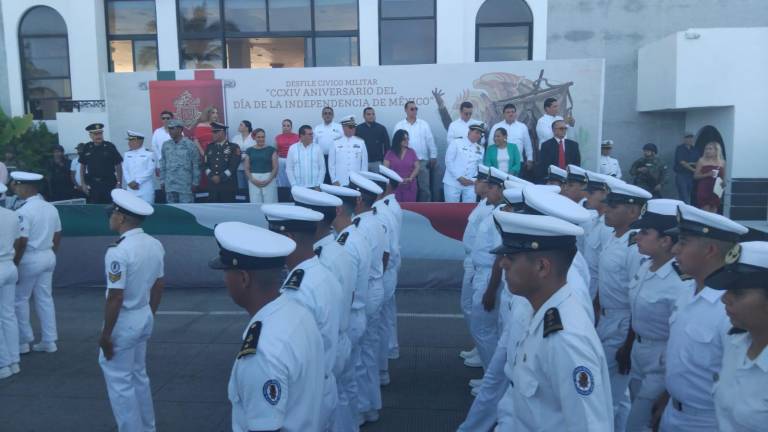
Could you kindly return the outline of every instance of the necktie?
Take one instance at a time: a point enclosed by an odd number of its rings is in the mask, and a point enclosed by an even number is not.
[[[559,139],[558,154],[558,165],[561,169],[565,169],[566,167],[565,149],[564,145],[564,141],[563,139]]]

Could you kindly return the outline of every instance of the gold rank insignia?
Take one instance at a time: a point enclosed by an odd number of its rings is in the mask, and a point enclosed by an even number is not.
[[[284,285],[284,288],[296,290],[299,289],[305,273],[304,269],[296,269],[289,275]]]
[[[237,355],[237,360],[245,356],[251,355],[256,353],[259,338],[262,325],[261,321],[256,321],[250,326],[248,330],[241,349]]]
[[[544,324],[543,337],[547,337],[551,334],[560,331],[564,329],[559,313],[557,308],[554,307],[549,309],[545,312],[544,319]]]
[[[741,254],[741,250],[742,248],[740,244],[736,244],[729,250],[725,257],[725,264],[727,265],[735,263],[739,260]]]

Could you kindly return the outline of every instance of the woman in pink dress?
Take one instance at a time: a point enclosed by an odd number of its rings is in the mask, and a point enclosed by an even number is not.
[[[289,187],[291,186],[286,173],[286,163],[288,151],[291,145],[292,145],[299,141],[299,135],[292,131],[292,122],[289,118],[282,121],[282,132],[274,138],[277,150],[277,154],[279,163],[277,182],[277,187]]]
[[[715,182],[718,177],[722,180],[722,187],[725,188],[725,162],[722,156],[722,151],[719,142],[710,142],[705,145],[703,156],[697,161],[696,170],[694,173],[694,179],[698,181],[696,187],[696,206],[703,210],[715,213],[719,213],[721,202],[721,197],[714,193]]]
[[[417,184],[415,180],[419,172],[419,161],[414,150],[409,147],[409,138],[408,133],[404,130],[397,130],[393,136],[391,149],[386,153],[383,164],[396,172],[403,178],[403,182],[399,184],[395,192],[396,199],[400,202],[415,202],[417,195]]]

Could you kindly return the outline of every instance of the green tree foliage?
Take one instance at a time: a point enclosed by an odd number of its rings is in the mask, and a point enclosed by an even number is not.
[[[58,144],[58,135],[50,132],[44,122],[34,123],[31,114],[17,117],[9,117],[0,110],[0,155],[4,155],[9,148],[16,156],[16,160],[18,164],[17,169],[43,173],[51,157],[54,146]]]

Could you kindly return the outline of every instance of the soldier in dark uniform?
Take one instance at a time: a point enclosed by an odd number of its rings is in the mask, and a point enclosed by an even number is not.
[[[94,204],[106,204],[113,203],[110,194],[112,189],[120,187],[122,179],[122,158],[114,144],[103,139],[103,131],[104,125],[100,123],[92,123],[85,128],[89,133],[91,141],[85,144],[79,158],[82,187],[87,196],[87,202]]]
[[[235,202],[235,198],[237,189],[237,169],[241,159],[241,155],[240,148],[235,144],[228,142],[226,132],[227,126],[217,122],[212,122],[211,126],[213,134],[212,141],[205,151],[204,164],[205,173],[208,179],[209,202],[218,203]]]

